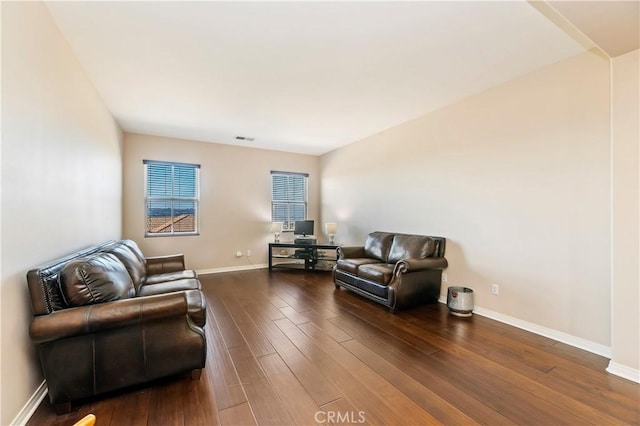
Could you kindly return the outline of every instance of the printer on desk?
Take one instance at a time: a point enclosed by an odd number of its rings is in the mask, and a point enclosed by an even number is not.
[[[309,236],[305,237],[297,237],[294,239],[294,243],[297,244],[305,244],[312,245],[317,244],[317,239],[313,236]]]

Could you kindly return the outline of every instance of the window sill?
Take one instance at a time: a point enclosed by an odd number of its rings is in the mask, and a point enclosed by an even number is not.
[[[194,232],[196,233],[152,233],[154,234],[145,233],[144,237],[147,238],[171,237],[177,237],[196,236],[200,236],[199,232]]]

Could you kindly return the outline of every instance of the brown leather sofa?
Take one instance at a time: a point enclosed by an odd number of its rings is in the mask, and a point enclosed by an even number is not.
[[[47,385],[50,400],[59,414],[70,411],[72,401],[183,372],[191,372],[192,378],[198,379],[206,358],[206,344],[204,330],[206,315],[205,299],[195,272],[185,269],[183,255],[145,258],[134,241],[125,240],[108,242],[82,250],[29,271],[27,277],[34,315],[30,328],[31,339],[36,344]]]
[[[424,303],[435,302],[439,298],[441,285],[442,270],[449,265],[444,257],[446,242],[445,238],[428,236],[380,232],[373,232],[368,235],[363,247],[338,247],[338,258],[333,270],[333,277],[336,288],[343,287],[390,308],[391,312],[400,309]]]

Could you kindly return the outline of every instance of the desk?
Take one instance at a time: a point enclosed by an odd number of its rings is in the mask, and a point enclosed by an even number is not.
[[[337,259],[337,245],[321,244],[297,244],[293,243],[269,243],[269,271],[277,267],[310,270],[328,270],[325,268],[320,268],[320,262],[329,264],[333,264]],[[274,259],[282,259],[287,261],[273,264]],[[331,255],[318,251],[332,251]],[[304,261],[304,263],[298,262],[299,261]],[[273,252],[276,248],[276,253]]]

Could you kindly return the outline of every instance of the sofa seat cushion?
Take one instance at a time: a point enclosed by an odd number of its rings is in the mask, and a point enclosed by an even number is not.
[[[370,258],[351,258],[349,259],[338,259],[336,263],[337,265],[337,269],[357,275],[358,268],[362,265],[369,264],[379,263],[379,260],[374,259]]]
[[[433,239],[427,236],[413,235],[397,234],[393,239],[388,260],[389,263],[395,263],[401,260],[412,258],[417,259],[421,259],[433,256],[435,249],[435,243]]]
[[[58,278],[58,285],[68,306],[81,306],[134,297],[135,291],[133,283],[125,266],[112,253],[100,253],[69,262],[61,271]]]
[[[181,279],[178,280],[163,282],[152,284],[145,284],[141,286],[138,292],[138,296],[145,296],[175,292],[177,291],[201,289],[201,285],[198,279]]]
[[[165,282],[174,281],[185,279],[195,279],[197,276],[196,272],[192,270],[182,270],[184,271],[168,272],[169,273],[156,274],[147,276],[144,282],[145,285],[151,285]]]
[[[390,282],[393,275],[394,264],[385,264],[377,263],[373,264],[362,265],[358,270],[358,277],[378,283],[384,285],[388,285]]]

